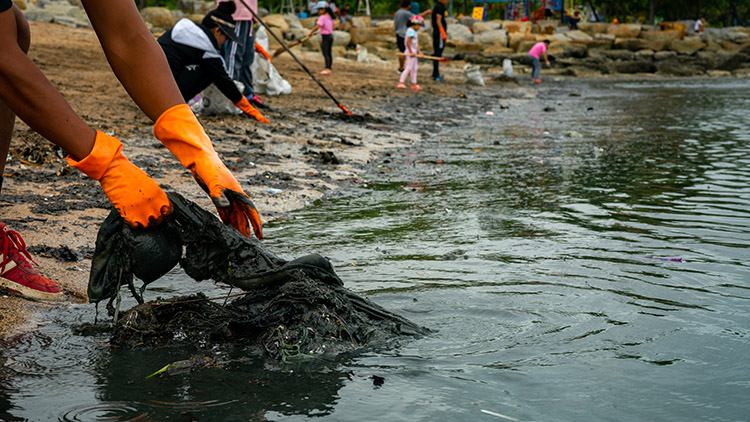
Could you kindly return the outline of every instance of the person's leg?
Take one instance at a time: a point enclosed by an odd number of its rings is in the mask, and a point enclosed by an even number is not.
[[[407,68],[409,67],[405,67],[401,74],[400,78],[399,79],[399,86],[403,85],[410,71],[411,70]]]
[[[244,60],[244,65],[243,69],[245,73],[244,80],[248,82],[243,82],[245,85],[245,91],[242,93],[246,96],[254,96],[253,79],[252,71],[251,67],[254,61],[256,54],[254,44],[255,44],[256,32],[252,26],[252,22],[248,22],[250,34],[248,37],[249,46],[245,49]]]
[[[253,91],[251,66],[254,60],[255,54],[254,42],[255,36],[255,31],[252,31],[252,22],[248,21],[238,21],[235,32],[240,40],[244,40],[244,45],[240,46],[236,43],[232,43],[231,49],[233,53],[232,62],[232,73],[230,77],[235,80],[243,83],[244,87],[242,94],[247,97],[252,97]]]
[[[539,79],[540,72],[541,68],[541,65],[539,59],[533,56],[530,56],[532,63],[532,73],[531,77],[533,81]]]
[[[404,37],[397,35],[397,44],[398,50],[402,53],[404,53],[406,49],[405,48],[405,41]],[[405,70],[405,61],[406,57],[402,55],[398,55],[399,67],[399,71],[403,71],[404,68]]]
[[[433,56],[438,57],[442,57],[442,53],[444,48],[444,42],[438,33],[437,36],[433,36]],[[433,60],[433,72],[432,77],[436,78],[440,77],[439,66],[439,60]]]
[[[332,66],[332,54],[333,34],[327,34],[322,36],[322,44],[321,46],[325,61],[325,69],[331,70]]]
[[[418,59],[415,57],[411,57],[407,58],[407,67],[409,71],[411,74],[411,82],[413,86],[418,84],[417,83],[418,63]]]
[[[26,250],[24,241],[18,233],[8,228],[4,223],[0,221],[0,286],[27,297],[38,299],[62,299],[62,292],[58,285],[52,281],[38,274],[28,262],[26,258],[34,262],[30,255]],[[30,34],[28,24],[20,11],[14,6],[0,14],[0,25],[12,25],[12,30],[16,32],[14,37],[10,37],[10,31],[0,29],[0,44],[13,43],[16,49],[25,54],[28,50],[30,42]],[[15,120],[15,114],[6,102],[0,97],[0,193],[2,195],[3,175]]]
[[[2,177],[10,145],[13,130],[16,116],[8,106],[0,99],[0,191],[2,187]],[[25,19],[20,19],[21,12],[16,8],[12,7],[8,10],[16,17],[17,24],[16,27],[16,43],[24,53],[27,53],[30,45],[30,33],[28,24]],[[0,40],[1,43],[6,40]]]

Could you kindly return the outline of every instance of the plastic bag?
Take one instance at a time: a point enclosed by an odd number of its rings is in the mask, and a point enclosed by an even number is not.
[[[191,99],[188,103],[195,114],[205,115],[226,114],[242,114],[242,111],[233,104],[215,85],[211,84],[195,98]],[[244,88],[244,84],[235,80],[235,84],[241,93]]]
[[[481,75],[479,66],[475,65],[466,64],[463,69],[464,71],[464,83],[476,85],[481,86],[485,86],[483,79]]]
[[[253,92],[258,94],[275,95],[286,95],[291,94],[292,88],[289,82],[284,80],[272,64],[262,55],[257,54],[251,66],[251,70],[253,77]],[[264,27],[257,28],[256,38],[256,42],[262,46],[268,52],[268,36]]]
[[[292,88],[289,82],[284,80],[272,64],[262,55],[257,55],[251,67],[253,76],[253,84],[254,92],[258,94],[275,95],[286,95],[291,94]]]
[[[356,46],[357,58],[357,62],[360,63],[367,63],[368,61],[368,52],[367,47],[366,47],[358,45]]]
[[[508,77],[512,77],[513,75],[513,70],[512,61],[509,59],[504,59],[503,62],[503,74]]]

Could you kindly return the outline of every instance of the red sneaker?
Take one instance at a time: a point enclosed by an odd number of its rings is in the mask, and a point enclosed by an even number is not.
[[[24,256],[36,264],[26,249],[25,243],[18,233],[7,228],[4,223],[0,223],[0,286],[22,296],[35,299],[58,300],[64,298],[61,290],[57,284],[36,272],[27,261]]]

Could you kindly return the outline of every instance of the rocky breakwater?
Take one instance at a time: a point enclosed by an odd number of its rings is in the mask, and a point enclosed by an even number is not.
[[[479,41],[483,44],[481,51],[477,51],[477,44],[467,49],[459,43],[454,58],[489,66],[499,66],[507,58],[518,64],[529,65],[527,52],[535,42],[550,40],[549,55],[553,66],[546,73],[580,76],[608,74],[656,73],[668,75],[686,76],[699,75],[749,77],[750,73],[750,28],[739,27],[723,28],[709,28],[702,34],[691,33],[689,23],[664,22],[657,26],[629,24],[579,23],[577,30],[572,30],[556,21],[524,22],[492,21],[473,24],[474,45]],[[485,35],[494,31],[505,31],[507,43],[500,37],[493,37],[493,45],[487,46]]]

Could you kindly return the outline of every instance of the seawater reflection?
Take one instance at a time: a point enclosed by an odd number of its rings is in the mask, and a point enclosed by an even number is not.
[[[644,82],[580,82],[552,85],[531,102],[497,102],[493,116],[479,115],[472,126],[440,134],[392,157],[366,176],[370,185],[345,197],[322,202],[296,213],[297,220],[272,224],[266,230],[269,247],[289,258],[315,251],[330,257],[349,288],[369,294],[376,302],[436,331],[425,339],[407,342],[398,349],[281,365],[255,359],[240,359],[242,348],[216,350],[215,358],[229,361],[226,366],[168,378],[143,379],[167,363],[195,355],[190,350],[119,351],[92,340],[107,341],[105,332],[76,330],[81,321],[91,321],[89,306],[52,314],[38,331],[3,346],[0,380],[0,419],[37,420],[240,420],[296,420],[322,415],[327,420],[465,420],[576,421],[747,420],[750,391],[750,284],[748,274],[750,211],[749,82],[738,80]],[[185,293],[185,277],[177,271],[151,294]],[[224,290],[202,282],[190,285],[211,295]]]

